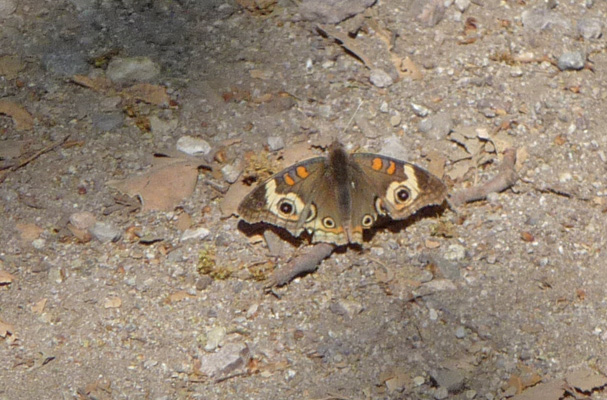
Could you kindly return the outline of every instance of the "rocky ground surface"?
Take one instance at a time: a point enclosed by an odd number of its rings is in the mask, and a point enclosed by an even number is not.
[[[593,0],[536,2],[507,0],[351,1],[344,6],[330,1],[57,0],[0,0],[0,383],[0,399],[515,399],[607,398],[607,267],[601,252],[606,242],[607,60],[605,41],[607,2]],[[430,210],[411,220],[376,229],[362,247],[335,251],[315,272],[267,292],[263,282],[299,249],[288,244],[272,251],[231,213],[250,185],[311,152],[320,154],[335,137],[350,150],[381,152],[425,166],[444,179],[451,193],[485,183],[498,173],[504,150],[516,148],[518,180],[512,188],[473,203]]]

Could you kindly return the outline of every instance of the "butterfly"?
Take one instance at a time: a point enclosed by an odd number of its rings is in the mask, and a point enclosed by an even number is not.
[[[296,237],[306,231],[312,235],[311,243],[322,242],[344,245],[363,242],[363,231],[374,226],[380,217],[385,216],[395,220],[405,219],[426,206],[443,204],[447,194],[447,188],[441,180],[429,172],[411,163],[382,155],[370,153],[348,153],[338,141],[331,144],[328,157],[316,157],[292,165],[274,175],[253,189],[240,203],[238,211],[241,218],[250,224],[262,222],[282,227]]]

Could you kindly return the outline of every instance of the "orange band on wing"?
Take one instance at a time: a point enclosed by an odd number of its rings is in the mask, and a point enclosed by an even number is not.
[[[381,158],[375,158],[372,160],[372,164],[371,166],[373,170],[377,171],[381,170],[383,164]]]
[[[295,182],[293,178],[288,174],[285,174],[283,177],[284,180],[287,185],[292,186],[296,183]]]
[[[303,179],[307,178],[309,175],[309,173],[307,169],[303,166],[299,166],[296,170],[297,176]]]
[[[396,166],[394,162],[392,161],[389,162],[389,166],[386,171],[386,172],[391,175],[395,173],[396,169]]]

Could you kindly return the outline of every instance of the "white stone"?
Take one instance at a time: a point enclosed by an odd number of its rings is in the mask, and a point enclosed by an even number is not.
[[[373,69],[370,74],[370,81],[375,87],[383,88],[391,86],[394,82],[393,78],[389,74],[384,71],[380,69]]]
[[[160,74],[160,67],[149,58],[147,57],[132,57],[128,58],[114,58],[109,64],[106,73],[107,77],[114,82],[122,83],[125,82],[143,82],[152,80]]]
[[[177,140],[176,149],[187,154],[196,156],[201,155],[208,155],[212,149],[209,143],[203,139],[195,137],[189,136],[183,136]]]
[[[193,239],[197,239],[201,240],[204,239],[210,235],[210,231],[204,227],[200,227],[202,228],[190,229],[185,230],[181,236],[180,241],[184,241]]]

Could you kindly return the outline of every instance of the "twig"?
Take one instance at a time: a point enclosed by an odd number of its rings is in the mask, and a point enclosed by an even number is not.
[[[516,149],[512,148],[504,150],[504,157],[498,173],[494,178],[481,185],[461,190],[450,197],[449,203],[454,206],[458,206],[462,204],[475,201],[486,198],[488,194],[495,192],[500,192],[510,187],[519,179],[514,167],[516,162]]]
[[[67,141],[71,134],[67,134],[64,138],[58,141],[54,142],[35,153],[31,156],[25,159],[14,165],[8,170],[3,172],[0,176],[0,184],[4,182],[9,173],[13,172],[25,166],[42,155],[53,150],[62,145]]]
[[[331,255],[336,246],[328,243],[318,243],[305,250],[305,252],[290,260],[286,266],[276,269],[270,278],[266,281],[265,288],[269,289],[275,286],[282,286],[288,283],[296,277],[302,274],[316,270],[321,261]]]

